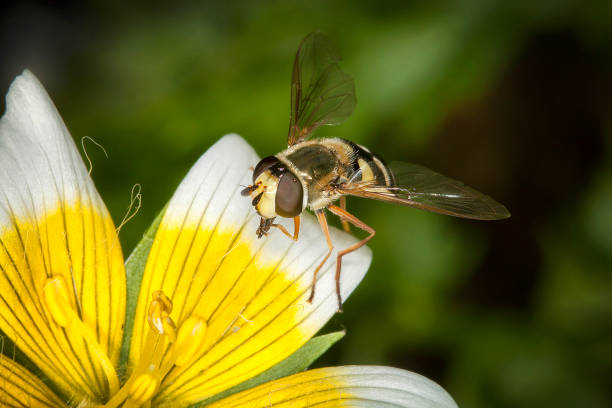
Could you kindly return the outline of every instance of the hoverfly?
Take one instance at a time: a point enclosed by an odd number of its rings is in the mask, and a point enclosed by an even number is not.
[[[268,234],[271,227],[276,227],[293,240],[298,240],[301,213],[307,208],[314,211],[328,244],[328,253],[314,271],[309,302],[314,299],[317,274],[331,254],[333,249],[325,214],[326,209],[340,218],[344,230],[349,232],[349,223],[367,232],[368,236],[355,244],[338,252],[335,279],[339,311],[343,310],[340,289],[341,262],[343,256],[360,248],[374,236],[376,231],[346,210],[346,196],[370,198],[453,216],[482,220],[505,219],[511,215],[505,207],[491,198],[459,182],[418,165],[403,163],[393,163],[389,166],[379,157],[364,147],[345,139],[337,138],[310,139],[316,129],[323,125],[338,125],[350,116],[356,104],[354,79],[339,68],[340,54],[326,35],[315,32],[305,37],[298,49],[293,66],[291,85],[291,111],[287,149],[275,155],[263,158],[253,170],[253,184],[242,190],[242,196],[251,196],[253,205],[260,216],[260,224],[256,232],[259,238]],[[294,231],[291,235],[282,225],[273,222],[277,216],[294,219]],[[333,205],[338,200],[339,206]]]

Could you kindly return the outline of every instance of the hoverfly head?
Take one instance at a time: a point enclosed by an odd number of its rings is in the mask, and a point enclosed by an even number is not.
[[[242,191],[242,195],[251,197],[253,205],[260,216],[265,219],[269,219],[279,216],[289,218],[295,217],[301,213],[303,209],[303,188],[301,183],[297,176],[287,168],[287,166],[274,156],[268,156],[260,161],[256,166],[253,172],[253,184],[247,187]]]

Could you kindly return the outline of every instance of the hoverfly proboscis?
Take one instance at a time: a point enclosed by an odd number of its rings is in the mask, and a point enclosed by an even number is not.
[[[242,191],[242,195],[251,197],[253,205],[261,218],[256,232],[259,238],[267,234],[272,227],[276,227],[293,240],[298,240],[301,213],[307,208],[314,211],[328,244],[328,253],[314,271],[309,302],[313,301],[318,273],[334,249],[325,214],[326,209],[340,218],[343,227],[348,233],[350,224],[367,232],[368,236],[349,247],[338,252],[335,278],[339,312],[342,308],[340,285],[342,257],[360,248],[374,236],[376,231],[346,210],[346,196],[370,198],[453,216],[481,220],[491,220],[507,218],[511,215],[505,207],[491,198],[459,182],[418,165],[403,163],[386,164],[382,159],[364,147],[342,138],[310,139],[316,129],[323,125],[338,125],[350,116],[356,104],[355,90],[353,78],[339,68],[340,54],[326,35],[316,32],[305,37],[298,49],[293,66],[291,85],[291,112],[287,149],[275,155],[263,158],[253,170],[253,183]],[[273,222],[277,216],[294,219],[294,231],[292,235],[284,226]]]

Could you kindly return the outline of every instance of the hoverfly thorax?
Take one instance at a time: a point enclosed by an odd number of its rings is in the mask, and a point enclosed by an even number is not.
[[[304,189],[300,180],[287,166],[274,156],[268,156],[260,161],[256,166],[253,172],[253,184],[242,191],[243,195],[249,195],[252,199],[252,204],[255,208],[260,216],[265,219],[271,219],[277,216],[291,218],[300,215],[304,207]]]

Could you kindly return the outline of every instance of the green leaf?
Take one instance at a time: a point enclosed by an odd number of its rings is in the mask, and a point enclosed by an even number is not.
[[[209,404],[236,393],[252,388],[261,384],[294,374],[306,369],[318,358],[345,335],[345,331],[338,331],[313,338],[293,354],[273,367],[254,377],[246,381],[201,402],[192,406],[192,408],[201,407]]]
[[[134,316],[137,303],[143,274],[147,259],[163,215],[165,212],[165,208],[159,213],[145,233],[140,241],[125,262],[127,285],[126,316],[123,340],[119,363],[119,370],[124,371],[127,363],[134,320]]]

